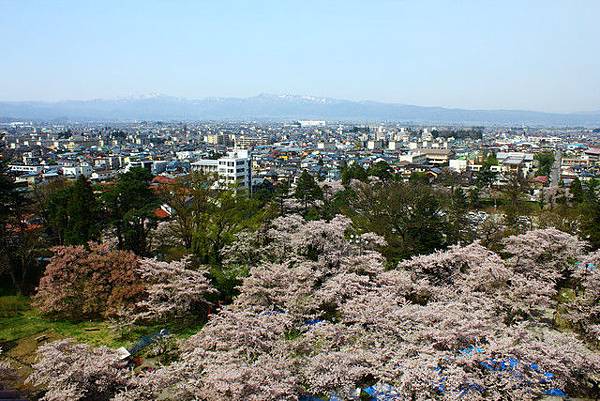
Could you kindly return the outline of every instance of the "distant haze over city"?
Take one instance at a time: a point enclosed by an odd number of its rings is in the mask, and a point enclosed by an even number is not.
[[[192,99],[156,94],[112,99],[74,100],[51,102],[30,101],[24,102],[0,102],[0,119],[66,120],[120,120],[124,121],[139,120],[247,120],[257,119],[288,120],[307,118],[337,121],[390,121],[424,123],[473,124],[491,125],[512,125],[517,124],[551,126],[600,126],[600,112],[576,113],[549,113],[521,110],[476,110],[427,106],[421,106],[371,101],[356,101],[310,96],[263,94],[247,98],[227,97],[213,97]]]

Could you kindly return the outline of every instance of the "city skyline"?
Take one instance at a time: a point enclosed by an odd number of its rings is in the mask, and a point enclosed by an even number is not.
[[[599,0],[0,0],[0,401],[227,401],[492,400],[497,401],[600,400],[600,47]]]
[[[0,0],[0,34],[7,39],[0,44],[0,51],[7,61],[0,66],[0,101],[43,101],[109,99],[156,92],[183,98],[228,97],[249,97],[264,93],[287,94],[467,109],[510,109],[552,112],[583,112],[600,110],[600,59],[595,38],[600,37],[600,28],[593,19],[600,11],[600,4],[592,1],[508,2],[384,1],[365,3],[349,1],[309,2],[281,2],[265,1],[249,3],[233,1],[215,3],[165,2],[161,1],[90,4],[63,1],[48,3],[37,1],[19,2]]]

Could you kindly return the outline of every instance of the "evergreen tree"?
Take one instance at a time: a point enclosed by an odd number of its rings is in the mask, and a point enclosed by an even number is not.
[[[583,200],[584,193],[582,185],[580,180],[576,177],[572,182],[569,189],[571,194],[573,203],[578,204],[582,202]]]
[[[150,230],[156,226],[156,218],[153,211],[159,206],[158,198],[149,186],[152,176],[148,170],[141,168],[134,168],[118,177],[112,188],[104,196],[104,202],[109,218],[109,224],[113,227],[119,249],[131,250],[140,256],[148,253],[148,237]]]
[[[520,230],[520,217],[529,214],[530,211],[527,203],[525,197],[529,187],[527,179],[518,173],[509,175],[507,184],[504,186],[502,191],[505,198],[505,204],[504,209],[506,217],[506,221],[508,226],[514,229]]]
[[[298,180],[296,188],[294,193],[294,197],[302,202],[306,211],[309,205],[313,205],[318,200],[323,200],[323,192],[315,180],[314,177],[305,170],[304,170],[300,176]]]
[[[579,207],[581,224],[581,235],[583,239],[589,242],[593,249],[600,249],[600,181],[596,180],[591,180],[586,184],[583,196],[583,200]]]
[[[480,189],[476,186],[472,188],[471,188],[469,192],[469,201],[470,207],[474,208],[478,208],[480,205]]]
[[[31,213],[31,202],[19,190],[13,178],[8,171],[8,163],[10,158],[3,147],[0,140],[0,284],[1,289],[7,289],[11,292],[26,294],[30,293],[37,285],[41,269],[37,259],[43,237],[37,225],[29,224],[28,217]]]
[[[389,261],[396,261],[410,256],[432,252],[437,249],[443,248],[447,245],[448,227],[442,212],[442,208],[436,195],[430,186],[418,183],[405,183],[397,181],[376,183],[372,185],[364,184],[357,188],[356,196],[351,199],[348,214],[359,229],[363,231],[372,231],[384,237],[389,245],[383,250]]]
[[[495,155],[492,153],[487,156],[483,162],[480,170],[477,174],[476,182],[476,186],[480,189],[486,188],[492,186],[496,179],[497,173],[491,170],[492,166],[498,165],[498,161]]]
[[[428,185],[430,184],[430,180],[429,175],[425,172],[417,172],[419,171],[411,173],[411,174],[409,178],[409,182],[416,185]]]
[[[97,239],[100,229],[102,220],[100,216],[99,206],[92,188],[89,182],[84,176],[80,176],[75,183],[64,188],[51,193],[47,201],[45,213],[52,237],[54,237],[54,242],[59,245],[75,245],[86,244],[89,240]]]
[[[371,165],[367,171],[367,176],[374,176],[379,178],[383,180],[388,180],[392,178],[392,170],[388,163],[382,160],[378,162]]]
[[[266,217],[268,211],[263,209],[260,201],[248,197],[244,191],[223,190],[214,194],[208,204],[208,208],[196,212],[197,225],[192,238],[192,249],[201,263],[220,266],[222,261],[221,252],[225,246],[232,244],[238,234],[245,230],[254,231],[258,229]]]
[[[346,165],[342,167],[341,172],[341,178],[343,186],[348,186],[353,179],[365,182],[368,180],[368,173],[360,164],[356,163],[351,163],[350,165]]]
[[[469,227],[469,223],[466,217],[468,206],[467,197],[461,187],[457,187],[452,193],[448,210],[448,241],[450,244],[465,243],[472,241],[473,234]]]
[[[279,214],[284,215],[284,201],[290,197],[290,185],[287,179],[283,181],[276,184],[275,189],[274,198],[278,208]]]

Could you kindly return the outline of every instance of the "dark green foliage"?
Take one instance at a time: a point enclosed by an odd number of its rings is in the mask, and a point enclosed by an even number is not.
[[[514,229],[519,229],[519,217],[530,214],[531,210],[527,202],[526,195],[529,189],[528,180],[517,173],[509,175],[507,184],[503,187],[502,192],[504,196],[504,211],[507,225]]]
[[[300,201],[304,206],[305,210],[308,210],[308,206],[314,204],[318,200],[323,200],[323,192],[316,181],[315,181],[314,177],[305,170],[304,170],[298,179],[296,188],[294,193],[294,197]]]
[[[348,186],[353,179],[365,182],[368,180],[369,175],[365,169],[358,163],[353,163],[342,167],[341,172],[341,178],[343,186]]]
[[[228,265],[226,266],[211,266],[210,270],[210,274],[213,286],[218,290],[218,300],[229,303],[233,300],[233,298],[239,294],[237,287],[241,284],[243,279],[249,275],[249,267],[241,265]]]
[[[537,160],[539,164],[536,174],[538,176],[549,176],[554,162],[555,158],[554,152],[548,151],[550,152],[540,152],[535,155],[535,160]]]
[[[435,179],[435,184],[453,188],[462,184],[462,177],[459,173],[448,168],[443,168],[442,170]]]
[[[572,197],[571,200],[572,198],[573,203],[577,204],[581,203],[584,199],[584,193],[583,188],[581,182],[579,178],[575,178],[572,182],[569,190]]]
[[[252,194],[252,198],[259,201],[264,204],[265,204],[273,200],[276,194],[276,188],[270,181],[266,180],[264,182],[258,185],[253,187]]]
[[[321,209],[321,218],[326,220],[330,220],[339,214],[344,214],[344,211],[347,210],[351,200],[356,196],[355,191],[350,188],[348,188],[341,191],[336,192],[333,196],[325,196],[323,206]]]
[[[475,185],[480,189],[491,187],[495,181],[497,176],[497,173],[491,170],[491,166],[498,165],[498,161],[495,154],[489,154],[482,163],[482,167],[478,173],[475,181]]]
[[[497,173],[496,173],[485,167],[482,167],[480,171],[478,172],[476,182],[476,186],[479,188],[484,188],[489,187],[493,184],[496,179]]]
[[[377,177],[383,180],[388,180],[392,178],[392,170],[388,163],[384,161],[380,161],[375,163],[369,167],[367,171],[367,175]]]
[[[50,230],[53,243],[57,245],[78,245],[85,244],[91,240],[97,239],[101,228],[101,219],[99,206],[94,193],[90,184],[82,175],[75,182],[75,183],[64,188],[51,193],[47,201],[46,208],[47,223]]]
[[[222,257],[221,252],[224,247],[234,242],[237,234],[245,230],[255,230],[259,228],[270,211],[263,208],[260,201],[250,198],[242,191],[223,190],[215,194],[213,199],[207,203],[207,208],[197,214],[198,223],[192,237],[192,250],[202,264],[222,265]]]
[[[600,249],[600,180],[591,180],[585,184],[583,195],[583,202],[579,205],[581,228],[581,235],[583,239],[589,242],[593,249]]]
[[[467,197],[461,187],[457,187],[452,193],[450,197],[450,202],[447,213],[448,221],[448,235],[447,242],[450,244],[462,244],[469,243],[473,240],[474,234],[471,229],[468,221],[466,215],[468,208],[468,204]]]
[[[19,206],[22,206],[23,198],[17,190],[13,178],[8,175],[8,161],[0,158],[0,223],[3,229],[15,215]],[[3,231],[4,234],[7,231]]]
[[[474,187],[470,189],[469,194],[469,206],[472,208],[478,208],[480,205],[480,190],[478,187]]]
[[[145,168],[134,168],[128,172],[120,175],[112,187],[104,195],[104,200],[110,224],[114,230],[118,243],[119,249],[131,250],[139,255],[145,255],[149,252],[148,235],[150,230],[156,226],[156,219],[154,215],[154,211],[160,203],[156,195],[149,186],[152,176]]]
[[[389,261],[396,261],[413,255],[430,253],[437,249],[444,248],[447,244],[448,227],[444,217],[441,205],[431,187],[420,183],[406,183],[394,181],[362,186],[357,192],[356,196],[350,203],[348,213],[358,228],[365,232],[370,231],[384,236],[389,245],[383,250]]]
[[[430,181],[430,178],[428,174],[424,172],[414,172],[410,175],[409,180],[409,182],[413,184],[429,185]]]
[[[277,207],[279,215],[284,213],[284,201],[290,197],[290,185],[288,180],[285,181],[277,183],[274,187],[274,194],[273,199]]]
[[[38,225],[29,223],[28,217],[32,212],[31,202],[22,193],[16,185],[13,178],[8,173],[8,163],[9,157],[3,152],[0,156],[0,281],[2,285],[0,290],[12,293],[16,292],[22,294],[30,293],[35,287],[39,279],[41,270],[38,257],[41,251],[42,240],[41,231]],[[10,283],[7,289],[4,283]]]

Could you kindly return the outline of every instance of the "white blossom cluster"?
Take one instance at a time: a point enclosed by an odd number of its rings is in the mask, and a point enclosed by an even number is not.
[[[600,369],[600,357],[588,347],[598,326],[599,270],[585,267],[598,264],[599,254],[585,255],[581,241],[553,229],[541,230],[506,239],[502,256],[476,243],[406,260],[393,270],[385,270],[383,257],[376,250],[384,241],[375,235],[353,232],[349,219],[339,216],[329,221],[304,221],[299,215],[279,218],[256,238],[245,236],[239,239],[246,242],[230,248],[228,258],[255,261],[234,302],[213,316],[205,327],[182,344],[180,360],[153,372],[120,382],[120,373],[114,373],[114,400],[201,400],[210,401],[243,400],[257,401],[298,400],[307,395],[328,399],[333,395],[350,401],[371,392],[383,392],[386,400],[533,400],[556,391],[577,395],[591,395],[590,381]],[[557,331],[554,318],[560,307],[568,311],[565,315],[573,324],[574,332]],[[575,298],[567,303],[559,303],[557,290],[568,281],[577,289]],[[55,360],[62,361],[59,353],[44,356],[36,377]],[[77,374],[70,386],[86,388]],[[74,391],[65,382],[64,391]],[[97,367],[102,375],[108,367]],[[57,389],[49,380],[45,380],[50,388]]]

